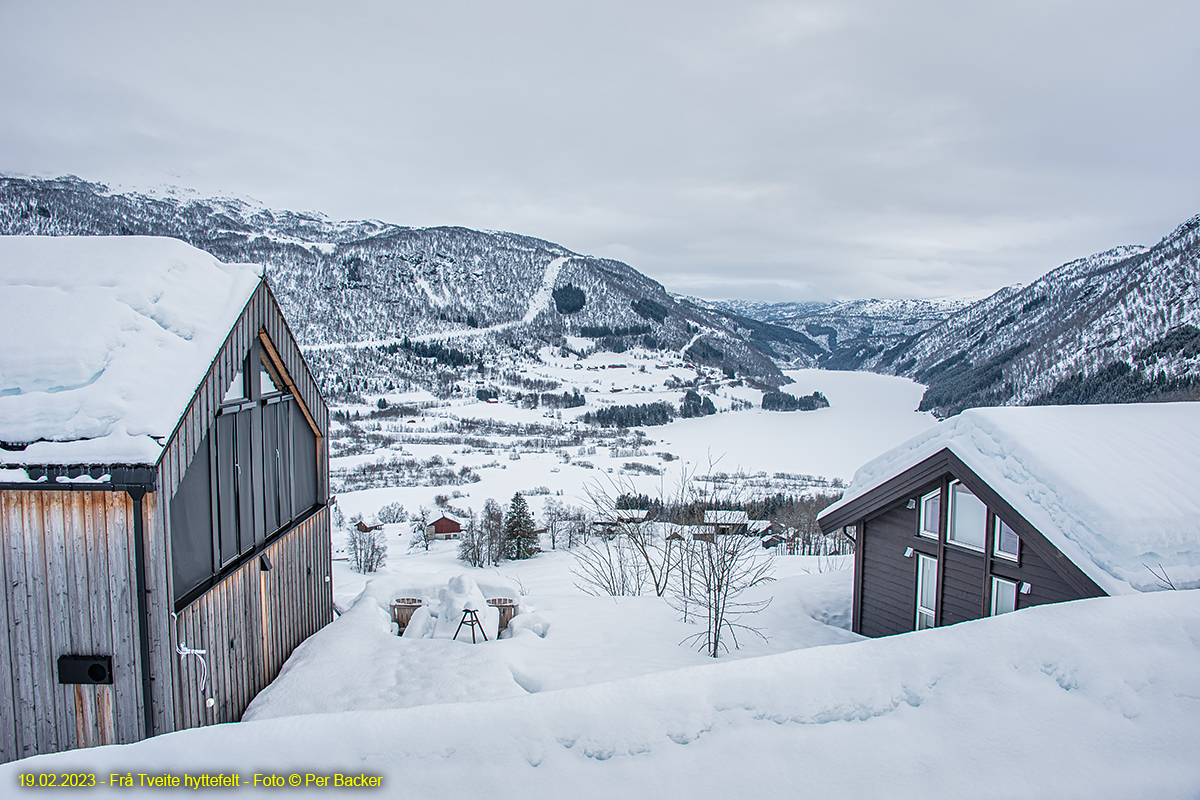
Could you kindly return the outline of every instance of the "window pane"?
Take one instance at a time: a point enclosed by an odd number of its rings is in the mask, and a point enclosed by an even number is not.
[[[922,498],[920,527],[919,534],[937,539],[940,511],[940,492],[934,492]]]
[[[984,503],[977,498],[961,483],[954,483],[951,488],[952,497],[949,539],[958,543],[981,549],[983,549],[985,541],[987,509]]]
[[[1007,613],[1016,610],[1017,596],[1017,583],[993,577],[992,584],[992,615]]]
[[[217,417],[217,482],[219,527],[219,553],[222,567],[238,555],[238,532],[236,450],[236,415],[225,414]]]
[[[283,384],[278,379],[265,353],[260,353],[260,373],[259,378],[261,395],[267,395],[277,393],[283,391]]]
[[[207,434],[202,440],[170,503],[172,562],[175,598],[177,602],[214,574],[209,453],[209,439]]]
[[[997,528],[995,536],[995,551],[997,555],[1002,555],[1014,559],[1018,559],[1019,537],[1010,527],[997,517]]]
[[[931,610],[935,608],[937,571],[936,560],[925,556],[921,556],[921,569],[919,599],[919,604],[922,608]]]
[[[239,370],[234,377],[225,395],[222,400],[223,403],[231,402],[246,398],[245,383],[242,370]]]

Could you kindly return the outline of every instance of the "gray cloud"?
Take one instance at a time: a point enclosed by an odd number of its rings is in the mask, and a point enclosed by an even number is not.
[[[73,174],[131,187],[164,184],[253,197],[274,206],[321,210],[335,217],[373,217],[410,225],[456,224],[539,235],[579,251],[620,258],[682,293],[754,299],[939,296],[1030,280],[1060,262],[1121,243],[1149,243],[1200,209],[1200,156],[1197,151],[1200,6],[1183,2],[828,3],[612,2],[601,4],[458,0],[452,3],[207,3],[184,9],[157,3],[47,3],[0,6],[0,26],[11,34],[0,56],[0,170],[32,174]]]

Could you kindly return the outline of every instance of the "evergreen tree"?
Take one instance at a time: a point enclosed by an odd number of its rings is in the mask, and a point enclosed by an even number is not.
[[[507,554],[510,559],[525,559],[533,556],[540,550],[533,517],[523,496],[518,491],[513,497],[504,520],[504,531]]]

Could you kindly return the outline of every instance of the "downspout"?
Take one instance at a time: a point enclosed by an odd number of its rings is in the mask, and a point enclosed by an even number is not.
[[[147,569],[144,538],[145,534],[143,500],[146,490],[144,486],[130,486],[125,489],[134,504],[134,522],[136,577],[142,687],[145,738],[155,736],[153,714],[153,706],[150,662]]]

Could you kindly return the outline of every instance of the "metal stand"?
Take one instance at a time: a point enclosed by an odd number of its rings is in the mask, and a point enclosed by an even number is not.
[[[471,630],[472,636],[472,644],[476,643],[475,631],[478,629],[484,640],[489,641],[485,631],[477,615],[477,611],[473,609],[464,609],[462,618],[453,638],[455,641],[463,625],[467,625]]]

